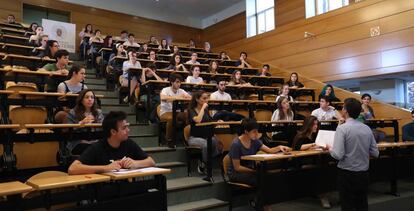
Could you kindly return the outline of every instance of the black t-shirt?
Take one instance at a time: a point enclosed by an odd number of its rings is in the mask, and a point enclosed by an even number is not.
[[[80,156],[79,160],[82,164],[91,165],[109,165],[111,160],[119,160],[124,157],[128,157],[134,160],[145,160],[148,156],[135,142],[130,139],[127,140],[122,142],[118,148],[114,148],[110,146],[107,140],[101,140],[87,148]]]
[[[189,121],[191,125],[190,136],[202,138],[208,138],[208,137],[211,133],[211,131],[209,127],[199,127],[194,125],[196,124],[193,118],[198,115],[198,113],[194,110],[196,109],[189,109],[188,113]],[[204,112],[204,114],[201,123],[207,122],[211,122],[212,121],[212,117],[211,117],[207,108],[206,108]]]

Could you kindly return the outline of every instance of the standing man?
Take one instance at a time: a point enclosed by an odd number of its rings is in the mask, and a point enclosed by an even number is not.
[[[378,157],[379,153],[375,139],[370,128],[366,125],[356,120],[362,109],[361,104],[356,98],[347,98],[344,102],[344,106],[342,110],[343,115],[346,119],[345,123],[337,127],[337,129],[335,134],[333,147],[328,146],[331,156],[339,161],[337,166],[338,168],[338,186],[340,197],[342,211],[355,210],[360,211],[364,211],[368,210],[367,192],[369,183],[369,175],[368,171],[369,167],[369,156]]]

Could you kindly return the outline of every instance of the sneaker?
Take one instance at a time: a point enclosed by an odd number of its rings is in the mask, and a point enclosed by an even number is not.
[[[323,197],[320,198],[320,199],[322,207],[326,209],[330,209],[331,207],[331,205],[328,199],[329,198]]]
[[[197,170],[199,174],[204,175],[205,173],[205,168],[202,164],[202,163],[198,165]]]
[[[129,100],[127,95],[123,100],[124,103],[128,103]]]

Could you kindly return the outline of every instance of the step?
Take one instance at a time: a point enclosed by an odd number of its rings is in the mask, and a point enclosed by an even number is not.
[[[100,90],[94,90],[95,94],[98,95],[104,95],[104,97],[114,97],[118,98],[118,91],[114,91]]]
[[[162,168],[166,168],[171,169],[171,173],[170,174],[166,174],[167,179],[174,179],[178,178],[187,177],[187,168],[186,163],[173,161],[174,162],[168,162],[156,163],[156,166]]]
[[[157,136],[158,134],[158,125],[156,124],[145,125],[137,124],[133,124],[136,122],[134,121],[135,122],[130,122],[130,136]],[[135,115],[134,116],[135,118]]]
[[[168,211],[195,211],[202,210],[227,211],[228,209],[228,202],[223,201],[215,198],[209,198],[207,199],[179,204],[172,206],[168,206]]]
[[[158,136],[154,135],[155,136],[130,136],[131,139],[141,147],[157,147],[158,145]]]
[[[88,88],[89,89],[93,90],[97,90],[106,89],[106,85],[104,84],[86,84]]]
[[[101,99],[99,100],[101,100],[101,104],[103,105],[114,104],[119,104],[119,100],[118,97],[105,97]]]
[[[88,77],[85,81],[85,83],[86,85],[91,84],[99,84],[104,85],[106,84],[105,79],[89,78]]]
[[[182,162],[186,162],[186,152],[184,148],[180,148],[180,147],[173,149],[175,148],[161,147],[146,147],[144,148],[143,148],[157,163],[162,162],[169,162],[173,161]]]
[[[206,181],[199,177],[185,177],[174,179],[167,179],[167,201],[169,206],[201,200],[207,199],[209,198],[224,197],[225,191],[225,186],[223,182],[214,183],[214,184]]]
[[[109,113],[111,111],[123,111],[127,113],[133,113],[135,110],[135,108],[129,105],[121,104],[106,104],[101,106],[102,112],[107,113]]]

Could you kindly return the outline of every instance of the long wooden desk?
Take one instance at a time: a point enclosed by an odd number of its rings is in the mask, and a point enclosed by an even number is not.
[[[2,50],[3,51],[8,54],[19,54],[28,56],[33,55],[34,51],[44,51],[44,49],[42,48],[31,46],[23,45],[8,43],[3,43],[1,48]]]
[[[29,180],[28,179],[27,184],[31,186],[36,190],[40,191],[43,190],[47,190],[60,188],[71,187],[80,185],[91,184],[110,181],[110,177],[108,176],[97,174],[86,174],[84,175],[75,175],[57,176],[46,178],[35,179]]]
[[[22,203],[22,194],[30,192],[33,188],[30,186],[22,183],[18,181],[12,181],[14,182],[10,182],[0,183],[0,197],[2,197],[6,196],[8,200],[4,201],[0,201],[0,209],[3,210],[23,210]]]
[[[17,44],[24,45],[28,43],[29,39],[28,37],[20,36],[16,35],[6,34],[2,33],[4,34],[0,34],[0,38],[2,42],[6,43]]]

